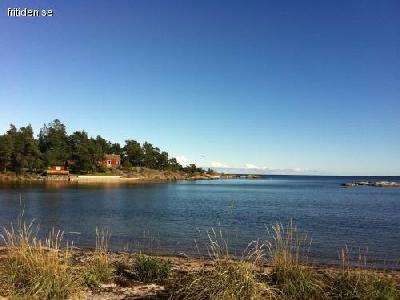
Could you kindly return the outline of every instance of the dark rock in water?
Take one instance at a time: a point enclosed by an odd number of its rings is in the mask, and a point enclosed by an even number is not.
[[[357,185],[354,183],[342,183],[341,186],[348,187],[352,187]]]
[[[345,187],[364,186],[381,187],[400,187],[400,182],[382,181],[371,182],[369,181],[362,181],[358,182],[355,182],[345,183],[341,185]]]

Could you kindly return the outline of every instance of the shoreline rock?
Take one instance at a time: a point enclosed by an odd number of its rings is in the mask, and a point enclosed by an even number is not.
[[[358,182],[353,182],[343,183],[342,186],[345,187],[367,186],[374,187],[400,187],[400,182],[388,181],[362,181]]]

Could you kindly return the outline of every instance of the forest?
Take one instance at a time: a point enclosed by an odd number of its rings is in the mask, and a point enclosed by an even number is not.
[[[83,173],[104,172],[104,165],[97,163],[103,160],[106,154],[117,154],[121,155],[121,168],[138,167],[145,167],[153,169],[164,170],[194,172],[202,172],[202,169],[193,164],[184,167],[177,162],[176,158],[170,157],[168,153],[148,142],[141,144],[133,139],[127,139],[122,147],[119,143],[114,143],[98,135],[95,138],[89,137],[87,132],[83,131],[76,131],[71,134],[67,133],[66,127],[60,120],[56,119],[41,128],[36,139],[31,125],[17,129],[12,123],[6,133],[0,136],[0,172],[14,172],[18,174],[26,172],[34,172],[39,173],[45,171],[50,165],[64,165],[67,160],[75,161],[72,172]]]

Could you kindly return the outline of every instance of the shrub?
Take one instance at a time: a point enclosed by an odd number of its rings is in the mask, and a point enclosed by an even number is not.
[[[27,224],[19,218],[17,228],[4,229],[4,234],[0,236],[5,241],[7,254],[0,270],[0,290],[7,296],[14,298],[45,299],[66,299],[76,292],[80,285],[80,278],[74,275],[69,264],[70,254],[68,246],[62,250],[60,247],[63,237],[63,233],[52,231],[44,242],[40,240],[36,237],[38,230],[34,230],[33,223]]]
[[[171,268],[170,263],[155,257],[148,256],[146,255],[140,254],[135,257],[135,260],[133,266],[133,271],[137,279],[143,282],[161,282],[168,278]]]

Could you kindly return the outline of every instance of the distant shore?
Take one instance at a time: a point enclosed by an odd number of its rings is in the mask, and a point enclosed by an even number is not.
[[[48,176],[42,173],[26,173],[18,175],[14,172],[0,173],[0,182],[48,182],[46,183],[57,182],[86,183],[143,183],[166,182],[185,180],[206,180],[229,179],[256,179],[260,177],[259,175],[242,175],[234,174],[212,173],[189,173],[181,171],[163,171],[140,167],[133,167],[129,171],[117,169],[102,173],[84,174],[53,175]]]
[[[140,183],[163,182],[182,180],[211,180],[232,178],[230,175],[218,174],[196,173],[192,174],[179,171],[176,172],[172,171],[162,171],[139,167],[137,168],[132,168],[131,172],[126,172],[119,170],[115,170],[105,173],[82,174],[52,175],[48,176],[40,173],[31,173],[17,174],[12,172],[0,173],[0,182],[60,182],[83,183]]]

